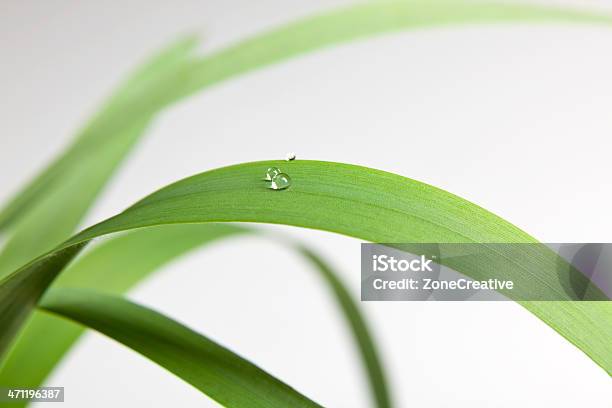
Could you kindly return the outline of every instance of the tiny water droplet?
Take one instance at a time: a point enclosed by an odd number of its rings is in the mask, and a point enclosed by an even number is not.
[[[290,176],[284,173],[280,173],[273,177],[271,181],[270,188],[274,190],[280,190],[285,189],[291,186],[291,180]]]
[[[296,154],[292,152],[291,152],[286,155],[286,160],[288,161],[292,161],[296,159]]]
[[[281,170],[279,168],[275,167],[269,167],[266,171],[264,180],[268,181],[272,181],[275,176],[279,174],[281,174]]]

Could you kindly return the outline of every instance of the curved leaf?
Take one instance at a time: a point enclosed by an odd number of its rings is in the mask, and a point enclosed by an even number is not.
[[[116,126],[115,131],[107,133],[102,132],[100,128],[110,128],[104,123],[113,123],[120,122],[116,117],[121,111],[121,116],[132,119],[123,121],[126,128],[130,128],[139,121],[134,108],[138,105],[136,98],[146,93],[148,88],[153,89],[160,87],[167,81],[169,73],[177,69],[188,61],[197,43],[194,38],[190,38],[176,43],[161,52],[141,67],[122,84],[106,103],[102,109],[78,135],[70,147],[41,172],[6,204],[0,212],[0,232],[21,219],[41,198],[46,196],[58,186],[65,183],[62,179],[75,169],[75,165],[81,165],[86,158],[91,158],[95,148],[99,148],[117,139],[131,139],[132,135],[122,131],[123,126]],[[101,162],[109,159],[94,156],[96,162]],[[125,154],[130,146],[123,146],[120,150]],[[108,162],[107,167],[115,167],[117,163]],[[139,132],[143,131],[145,127],[140,127]],[[85,185],[83,181],[79,184]]]
[[[135,230],[115,237],[95,247],[70,265],[53,284],[53,288],[90,288],[100,292],[120,294],[125,292],[164,264],[192,249],[218,240],[245,234],[259,233],[259,231],[234,224],[177,224]],[[83,332],[82,328],[64,319],[60,319],[46,313],[35,312],[24,328],[0,369],[0,384],[9,386],[40,387],[46,377]],[[313,264],[332,292],[351,330],[362,357],[377,407],[383,408],[391,406],[386,380],[371,336],[357,306],[337,276],[323,260],[306,247],[282,240],[282,243],[297,251]],[[45,337],[45,347],[40,347],[40,337]],[[21,406],[28,405],[24,401]]]
[[[102,109],[79,133],[72,145],[8,203],[0,214],[0,230],[11,227],[9,239],[0,253],[0,276],[7,274],[33,257],[52,248],[71,235],[112,175],[148,127],[157,108],[150,107],[151,94],[169,94],[168,90],[177,87],[177,81],[181,81],[180,73],[192,62],[196,41],[191,38],[179,42],[161,52],[140,68],[112,95]]]
[[[40,308],[72,320],[96,330],[142,354],[178,376],[221,404],[227,407],[279,408],[290,407],[320,407],[320,406],[253,364],[209,339],[174,321],[156,312],[121,298],[97,293],[93,291],[73,289],[53,289],[41,301]]]
[[[153,225],[234,221],[276,223],[331,231],[373,242],[474,242],[478,243],[521,242],[536,242],[532,237],[501,218],[457,196],[420,182],[382,171],[346,164],[300,160],[292,162],[274,161],[247,163],[213,170],[182,180],[156,192],[116,216],[83,231],[50,253],[35,260],[0,282],[0,344],[5,348],[22,320],[48,285],[75,253],[90,239],[110,233]],[[609,373],[612,369],[612,302],[521,302],[524,306],[576,345]],[[560,282],[556,270],[542,270],[538,259],[527,258],[508,279],[532,278],[534,293],[552,293],[560,299],[571,299]],[[289,190],[271,191],[260,178],[269,166],[278,166],[291,175],[293,183]],[[460,272],[472,277],[471,266]]]

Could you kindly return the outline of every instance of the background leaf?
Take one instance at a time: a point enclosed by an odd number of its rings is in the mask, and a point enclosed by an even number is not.
[[[374,342],[357,305],[343,284],[338,277],[322,259],[306,247],[299,247],[301,252],[314,263],[327,281],[328,287],[332,290],[339,305],[352,330],[353,336],[359,348],[366,370],[370,384],[376,403],[379,408],[392,406],[389,389],[384,371],[381,365],[380,359]]]
[[[179,224],[139,229],[114,237],[89,251],[69,266],[54,283],[54,288],[91,288],[99,292],[119,294],[126,292],[166,263],[197,247],[213,243],[219,240],[247,234],[259,234],[259,231],[234,224]],[[42,385],[46,377],[83,332],[81,327],[67,320],[37,311],[27,323],[0,370],[0,384],[24,387],[37,387]],[[377,406],[383,408],[391,406],[386,379],[373,340],[356,304],[338,277],[322,259],[306,247],[292,243],[285,239],[279,242],[303,255],[319,272],[338,304],[351,330],[360,352]],[[45,337],[45,347],[40,347],[40,340]],[[19,406],[27,406],[26,401]]]
[[[162,93],[170,87],[176,86],[176,75],[188,62],[195,42],[191,41],[181,42],[160,54],[133,75],[110,99],[103,108],[79,134],[72,146],[11,200],[0,214],[0,229],[11,227],[8,240],[0,253],[0,277],[8,273],[34,257],[52,248],[71,235],[115,171],[147,128],[155,111],[148,107],[152,92]]]
[[[147,121],[141,122],[139,116],[130,112],[144,110],[135,108],[147,101],[138,101],[145,95],[148,88],[154,89],[166,83],[168,74],[186,62],[197,44],[195,39],[191,38],[179,42],[164,50],[141,67],[116,90],[101,110],[77,136],[70,147],[8,202],[0,213],[0,231],[8,228],[18,221],[34,207],[38,206],[37,202],[61,185],[67,183],[62,179],[86,163],[103,161],[109,159],[95,155],[96,150],[117,140],[138,138],[124,128],[134,128],[134,124],[140,122],[142,132]],[[127,142],[120,150],[126,153],[131,143]],[[111,130],[113,122],[115,126],[112,132],[104,132],[100,129]],[[71,196],[63,196],[67,201],[71,201]],[[114,167],[118,163],[109,163],[109,167]],[[124,117],[124,120],[119,120],[117,116]]]
[[[50,249],[68,237],[78,224],[107,181],[143,133],[154,115],[162,109],[191,94],[234,77],[295,56],[334,44],[396,31],[450,25],[515,22],[564,22],[602,24],[612,24],[612,17],[569,9],[540,6],[490,2],[434,0],[409,0],[392,2],[374,2],[354,5],[332,12],[304,19],[249,39],[202,58],[194,58],[193,51],[196,41],[188,39],[170,48],[137,71],[115,94],[96,117],[87,125],[67,152],[47,168],[0,212],[0,229],[14,223],[11,237],[0,255],[0,276],[13,270],[34,257]]]

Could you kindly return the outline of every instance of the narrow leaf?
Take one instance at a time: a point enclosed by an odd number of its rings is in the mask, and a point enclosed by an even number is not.
[[[23,319],[49,283],[70,259],[64,254],[96,237],[115,232],[155,225],[233,221],[283,224],[331,231],[373,242],[474,242],[479,243],[536,242],[534,238],[502,219],[476,205],[440,189],[392,173],[346,164],[300,160],[289,163],[276,161],[248,163],[212,170],[180,181],[158,191],[121,213],[80,233],[49,254],[39,258],[0,282],[0,340],[4,350]],[[571,341],[608,372],[612,371],[612,302],[521,302],[525,307]],[[560,299],[571,299],[560,282],[557,270],[542,270],[538,259],[527,258],[516,270],[510,268],[507,278],[512,281],[532,278],[534,293],[549,293]],[[281,166],[294,180],[288,190],[276,191],[269,189],[261,179],[265,169],[271,166]],[[470,276],[474,275],[469,264],[466,270],[458,271]]]
[[[100,332],[149,358],[195,387],[219,403],[227,407],[279,408],[292,407],[318,407],[320,406],[282,382],[236,354],[181,324],[151,310],[124,299],[87,290],[69,289],[53,289],[42,300],[40,308],[67,318]]]
[[[297,246],[301,253],[315,265],[322,274],[335,296],[335,298],[348,322],[364,363],[372,391],[378,408],[387,408],[392,406],[391,399],[385,374],[376,347],[369,330],[363,318],[355,301],[339,278],[321,258],[309,249],[302,246]]]

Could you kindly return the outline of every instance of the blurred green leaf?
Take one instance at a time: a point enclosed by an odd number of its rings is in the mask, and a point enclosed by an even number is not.
[[[191,39],[179,43],[161,53],[130,77],[109,100],[103,108],[79,134],[71,146],[10,201],[0,213],[0,230],[10,228],[8,240],[0,253],[0,276],[5,275],[34,257],[50,249],[71,235],[115,171],[147,128],[156,110],[150,106],[151,93],[167,94],[180,78],[180,73],[190,61],[195,42]]]
[[[109,99],[98,114],[79,133],[69,148],[46,168],[6,204],[0,213],[0,230],[5,230],[24,216],[31,208],[36,206],[39,200],[60,185],[67,183],[63,178],[78,169],[83,170],[86,164],[98,162],[108,158],[97,156],[97,150],[118,140],[127,140],[118,150],[125,153],[131,145],[130,141],[140,136],[132,134],[143,131],[147,121],[143,121],[138,113],[147,109],[137,108],[147,102],[138,100],[146,95],[146,89],[162,87],[172,73],[188,62],[197,43],[195,39],[190,38],[178,42],[161,52],[133,73],[117,90]],[[72,196],[64,195],[65,201],[71,201]],[[116,166],[117,162],[108,164],[108,168]],[[112,130],[111,132],[102,132],[101,129]],[[110,124],[115,124],[114,129]]]
[[[194,39],[188,39],[166,50],[138,71],[122,85],[97,116],[86,126],[66,153],[57,159],[17,195],[0,214],[0,230],[14,224],[10,239],[0,256],[0,277],[66,239],[75,228],[110,177],[143,133],[155,114],[175,102],[198,91],[234,77],[292,57],[330,45],[390,32],[450,25],[526,22],[554,22],[610,24],[612,20],[609,16],[575,10],[544,6],[490,2],[434,0],[407,0],[391,2],[372,2],[354,5],[331,12],[303,19],[246,40],[205,57],[197,58],[192,54],[196,44]]]
[[[238,355],[188,328],[156,312],[121,298],[97,293],[91,290],[67,289],[53,289],[43,298],[40,307],[45,310],[70,319],[100,332],[147,357],[184,380],[224,406],[229,407],[277,408],[294,407],[321,407],[295,390]]]
[[[390,394],[385,372],[382,367],[375,343],[355,301],[339,278],[323,260],[316,254],[307,248],[302,246],[297,246],[303,255],[313,263],[323,275],[334,295],[352,331],[353,337],[360,351],[361,357],[365,366],[371,388],[373,394],[378,408],[384,408],[392,406]]]

